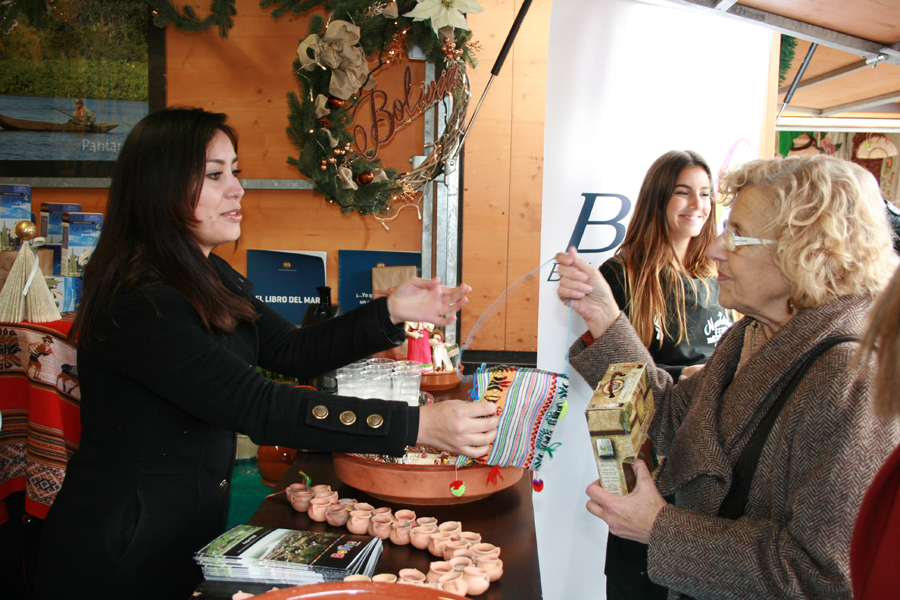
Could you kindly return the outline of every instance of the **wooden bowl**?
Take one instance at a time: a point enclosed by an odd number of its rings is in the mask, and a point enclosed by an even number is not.
[[[270,591],[253,597],[260,600],[292,600],[296,599],[335,600],[464,600],[466,598],[452,593],[418,585],[406,585],[394,583],[372,582],[341,582],[304,585]]]
[[[482,499],[513,485],[521,479],[524,469],[517,467],[500,467],[496,485],[487,482],[487,477],[493,467],[479,464],[458,469],[452,465],[414,465],[379,462],[354,455],[335,453],[333,457],[335,475],[344,483],[376,498],[401,504],[426,505],[448,505],[468,503]],[[450,490],[451,483],[458,479],[464,482],[466,489],[462,496],[454,496]]]
[[[428,391],[437,391],[451,389],[457,386],[461,382],[455,370],[447,372],[439,372],[423,373],[421,378],[420,389]],[[462,365],[459,372],[463,371]]]

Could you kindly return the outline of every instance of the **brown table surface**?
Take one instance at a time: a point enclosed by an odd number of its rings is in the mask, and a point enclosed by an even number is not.
[[[500,546],[504,570],[503,578],[491,584],[487,592],[476,598],[487,600],[517,600],[540,599],[542,595],[531,494],[530,473],[526,472],[517,484],[481,500],[463,504],[436,506],[418,506],[411,504],[398,504],[374,498],[341,482],[335,477],[331,453],[303,452],[273,490],[277,492],[300,480],[299,472],[303,470],[311,479],[313,484],[326,483],[338,491],[340,497],[351,497],[378,506],[388,506],[393,509],[412,508],[420,516],[434,516],[441,522],[453,520],[461,521],[464,530],[481,533],[485,541]],[[309,519],[308,514],[295,511],[282,493],[265,500],[249,521],[250,525],[316,531],[347,531]],[[413,567],[427,573],[429,563],[437,559],[425,550],[419,550],[410,545],[400,546],[385,541],[383,554],[375,573],[396,573],[402,568]],[[250,593],[261,593],[272,589],[272,584],[203,581],[194,597],[209,600],[229,600],[238,589]],[[433,392],[436,398],[464,398],[461,389]]]

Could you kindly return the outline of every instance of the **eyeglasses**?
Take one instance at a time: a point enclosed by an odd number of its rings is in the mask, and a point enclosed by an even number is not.
[[[775,244],[774,240],[737,236],[732,230],[728,228],[728,222],[726,219],[723,223],[724,229],[722,234],[725,247],[729,252],[734,252],[738,246],[757,245],[768,245]]]

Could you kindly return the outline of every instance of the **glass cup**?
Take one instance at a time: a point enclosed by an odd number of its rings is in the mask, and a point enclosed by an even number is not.
[[[393,366],[395,360],[388,358],[372,358],[366,360],[366,364],[370,367],[376,366],[383,365]]]
[[[336,377],[338,384],[337,394],[348,396],[360,396],[360,393],[363,388],[363,383],[362,374],[366,368],[365,364],[361,363],[355,363],[339,368],[336,373]]]
[[[395,400],[407,402],[411,406],[419,406],[419,391],[421,380],[421,368],[410,367],[399,370],[395,370],[392,376],[393,391]]]
[[[390,372],[368,371],[369,395],[364,397],[370,398],[374,398],[390,400],[394,399],[392,387],[392,376]]]
[[[393,366],[395,370],[406,367],[418,367],[421,371],[422,363],[416,361],[406,360],[398,360],[400,361],[395,361]]]

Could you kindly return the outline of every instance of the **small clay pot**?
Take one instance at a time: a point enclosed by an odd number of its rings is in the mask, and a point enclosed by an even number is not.
[[[324,492],[331,492],[331,486],[326,484],[318,484],[314,485],[309,488],[316,494]]]
[[[474,545],[470,548],[476,553],[476,564],[479,559],[487,560],[499,558],[500,552],[500,548],[491,544],[482,542]]]
[[[330,503],[334,504],[338,503],[339,495],[337,491],[329,491],[327,492],[322,492],[318,493],[313,497],[318,498],[327,499]]]
[[[301,491],[292,493],[289,498],[292,507],[299,512],[307,512],[310,507],[310,503],[314,496],[313,492],[309,490]]]
[[[373,576],[371,580],[376,582],[391,583],[396,583],[398,580],[398,576],[394,574],[388,573],[381,573]]]
[[[391,515],[382,514],[378,515],[375,515],[371,518],[369,527],[372,531],[371,535],[375,536],[382,540],[386,540],[390,537],[393,521]]]
[[[472,562],[474,564],[475,555],[474,551],[470,548],[464,549],[458,549],[453,552],[453,557],[465,557],[469,558]]]
[[[451,540],[451,534],[448,532],[441,532],[439,531],[431,534],[431,540],[428,547],[429,552],[435,556],[443,559],[443,547],[447,542]]]
[[[340,498],[337,503],[344,505],[348,510],[352,510],[354,506],[358,503],[356,499],[350,498]]]
[[[482,537],[480,533],[464,531],[459,534],[460,539],[467,542],[470,546],[482,542]]]
[[[402,509],[395,512],[394,515],[395,519],[399,521],[401,520],[414,521],[416,520],[416,514],[414,511],[407,509]]]
[[[441,590],[463,596],[467,595],[468,589],[468,585],[464,577],[464,573],[454,571],[446,574],[442,575],[438,581]]]
[[[326,512],[331,504],[330,499],[324,498],[313,498],[310,503],[308,514],[313,521],[322,522],[326,521]]]
[[[489,588],[490,584],[489,576],[486,570],[478,567],[470,566],[463,569],[463,577],[466,582],[468,587],[467,594],[472,596],[476,596],[482,594]]]
[[[473,566],[473,561],[471,558],[464,556],[455,556],[446,561],[453,566],[455,571],[463,571],[467,567]]]
[[[453,564],[443,561],[435,561],[430,563],[428,572],[426,575],[426,582],[437,582],[443,575],[454,572]]]
[[[498,559],[486,561],[476,561],[475,566],[479,568],[483,569],[487,572],[490,582],[495,582],[503,575],[503,565],[502,560]]]
[[[438,531],[450,533],[454,540],[458,540],[461,532],[461,523],[458,521],[448,521],[441,523],[438,527]]]
[[[418,525],[434,525],[436,529],[438,524],[438,520],[433,517],[417,517],[416,521]]]
[[[392,509],[388,507],[380,507],[376,508],[372,511],[373,513],[373,517],[380,515],[388,515],[393,519]]]
[[[421,585],[425,583],[426,575],[417,569],[411,568],[407,568],[399,570],[398,577],[399,577],[398,582],[403,583],[409,583],[417,585]]]
[[[452,540],[452,539],[443,545],[443,554],[444,560],[448,560],[453,557],[453,552],[460,549],[466,549],[469,547],[468,543],[462,540]]]
[[[376,509],[371,504],[365,503],[358,503],[353,506],[353,510],[358,510],[370,512],[370,513]]]
[[[362,574],[353,574],[355,575],[350,575],[344,578],[343,581],[373,581],[369,576]]]
[[[393,523],[389,538],[391,542],[397,545],[405,545],[410,544],[410,535],[412,527],[412,522],[405,520],[401,520]]]
[[[345,525],[349,519],[350,513],[343,504],[331,504],[326,511],[325,518],[329,525],[336,527],[341,527]]]
[[[346,525],[348,530],[352,533],[358,535],[365,535],[368,530],[369,523],[372,517],[370,512],[366,511],[355,510],[350,512],[350,517]]]
[[[434,528],[427,526],[417,526],[410,529],[410,543],[418,549],[423,550],[429,547],[431,539],[431,534],[435,532]]]

